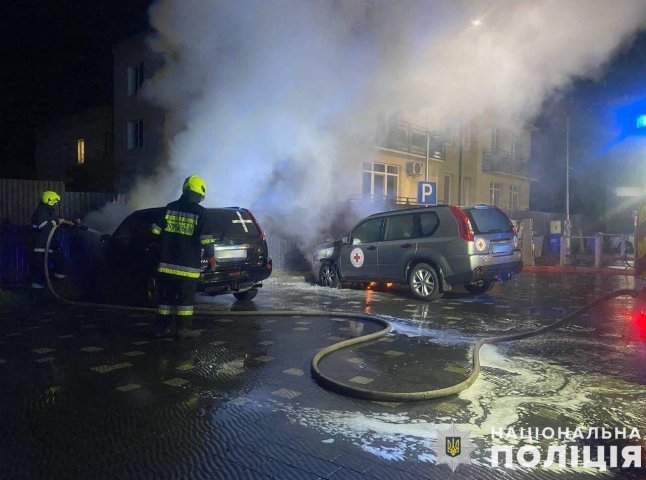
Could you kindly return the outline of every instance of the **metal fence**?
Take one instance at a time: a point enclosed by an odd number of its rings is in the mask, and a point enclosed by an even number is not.
[[[574,235],[569,237],[563,236],[559,237],[560,243],[559,261],[560,265],[581,266],[592,266],[596,268],[608,267],[621,268],[629,270],[634,268],[634,237],[626,234],[608,234],[598,233],[593,235]]]

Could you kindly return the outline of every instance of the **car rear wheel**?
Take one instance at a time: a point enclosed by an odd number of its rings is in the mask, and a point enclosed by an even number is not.
[[[419,263],[412,270],[409,277],[409,285],[414,295],[420,299],[429,301],[439,298],[441,295],[438,277],[433,267],[424,263]]]
[[[469,292],[476,295],[484,293],[488,291],[493,287],[494,283],[489,280],[479,280],[474,282],[470,283],[464,285],[464,288]]]
[[[258,292],[258,288],[252,288],[243,292],[237,292],[233,293],[234,296],[237,300],[242,301],[249,301],[255,298]]]
[[[318,281],[319,285],[326,287],[336,288],[340,287],[339,277],[337,268],[334,262],[326,261],[321,266],[319,270],[319,274]]]

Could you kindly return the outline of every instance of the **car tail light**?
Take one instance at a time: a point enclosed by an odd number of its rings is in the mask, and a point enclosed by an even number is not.
[[[460,208],[455,206],[451,206],[450,209],[456,219],[458,223],[460,237],[467,241],[474,241],[474,232],[470,221],[468,217],[464,211]]]
[[[249,215],[254,223],[254,224],[260,233],[260,236],[261,240],[265,241],[266,239],[264,232],[255,218],[253,214],[249,210],[245,210]]]

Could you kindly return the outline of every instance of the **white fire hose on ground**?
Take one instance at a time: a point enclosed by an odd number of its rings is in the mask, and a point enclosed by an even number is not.
[[[333,379],[323,373],[319,367],[320,362],[327,356],[342,349],[379,339],[393,331],[390,321],[371,315],[315,310],[255,311],[239,311],[215,312],[198,308],[195,313],[202,316],[223,317],[262,317],[295,316],[318,317],[334,315],[336,317],[347,318],[375,323],[383,327],[380,331],[338,342],[319,351],[313,358],[311,364],[311,374],[320,385],[330,390],[344,395],[374,401],[397,402],[436,399],[454,395],[470,387],[477,379],[481,369],[480,360],[480,350],[482,346],[515,340],[521,340],[553,331],[570,322],[584,312],[606,301],[619,296],[637,296],[638,289],[619,289],[598,298],[568,315],[548,325],[533,330],[500,336],[483,338],[476,341],[473,347],[472,369],[470,375],[463,381],[446,388],[412,392],[392,392],[372,390],[348,385]],[[60,296],[53,287],[49,273],[48,262],[49,248],[54,234],[59,226],[54,226],[50,232],[45,249],[44,262],[44,269],[47,286],[52,295],[63,303],[77,306],[156,313],[156,309],[148,307],[82,302],[67,299]]]

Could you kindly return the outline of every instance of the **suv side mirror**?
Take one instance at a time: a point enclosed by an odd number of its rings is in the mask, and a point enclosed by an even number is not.
[[[349,236],[346,235],[341,237],[341,242],[344,246],[345,245],[349,244]]]

